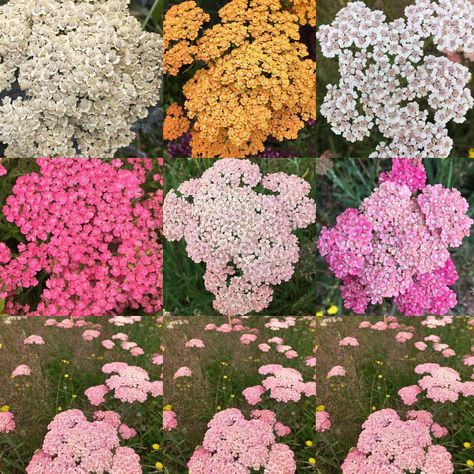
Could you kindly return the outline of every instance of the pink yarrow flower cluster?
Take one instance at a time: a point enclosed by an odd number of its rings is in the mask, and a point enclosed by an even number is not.
[[[420,160],[394,159],[391,172],[382,174],[380,185],[362,203],[359,209],[348,209],[338,216],[336,225],[330,229],[323,227],[318,243],[318,248],[327,261],[331,271],[342,280],[341,293],[346,308],[364,314],[368,305],[381,303],[384,298],[393,298],[399,311],[408,316],[419,316],[429,313],[442,316],[457,304],[456,295],[450,287],[456,280],[458,276],[448,248],[460,246],[463,238],[469,235],[473,220],[467,216],[468,203],[456,189],[448,189],[439,184],[425,186],[421,173],[425,171]]]
[[[37,158],[38,171],[19,176],[3,209],[6,220],[18,226],[26,241],[18,246],[18,252],[14,256],[3,244],[0,249],[0,298],[6,299],[6,308],[9,314],[24,314],[50,316],[88,316],[120,314],[128,308],[141,309],[148,313],[159,311],[162,306],[162,249],[158,239],[162,221],[162,190],[146,194],[142,187],[153,164],[151,159],[128,159],[134,169],[122,169],[124,161],[114,160],[110,163],[97,159],[71,158]],[[20,290],[37,286],[39,272],[47,273],[48,278],[36,309],[19,305],[15,298]]]
[[[15,430],[16,426],[13,413],[9,412],[0,412],[0,433],[6,434],[11,432]]]
[[[350,451],[341,467],[344,474],[377,474],[382,473],[403,474],[407,472],[422,472],[426,474],[450,474],[454,472],[451,455],[444,446],[437,445],[432,443],[432,434],[441,435],[445,434],[445,429],[433,423],[432,416],[428,411],[409,411],[406,416],[407,420],[403,421],[394,409],[383,409],[371,414],[362,425],[363,429],[359,437],[356,448]]]
[[[216,413],[208,425],[208,429],[204,437],[202,446],[197,447],[188,463],[188,467],[191,474],[238,473],[244,474],[256,471],[268,474],[276,473],[291,474],[296,472],[296,465],[293,451],[285,444],[276,442],[277,432],[288,434],[288,429],[283,425],[277,423],[275,414],[268,410],[256,410],[252,412],[250,421],[246,419],[239,409],[231,408]]]
[[[93,422],[88,421],[83,412],[73,408],[57,415],[48,426],[48,432],[45,436],[41,450],[35,453],[26,469],[27,474],[53,474],[71,472],[106,472],[112,474],[141,474],[142,470],[139,456],[132,448],[120,446],[119,434],[124,433],[127,439],[136,431],[120,423],[120,416],[114,412],[95,412]]]
[[[278,401],[286,403],[290,401],[298,402],[304,394],[308,397],[316,395],[316,382],[304,382],[302,374],[294,368],[286,368],[279,364],[268,364],[260,367],[258,373],[266,376],[260,385],[245,388],[242,393],[249,404],[255,405],[261,401],[261,396],[268,391],[269,397]]]
[[[269,305],[273,294],[272,286],[290,280],[299,257],[298,240],[293,231],[315,222],[317,209],[314,202],[309,196],[311,184],[296,176],[283,173],[274,173],[263,176],[258,166],[247,160],[226,159],[217,161],[198,178],[183,182],[177,190],[171,190],[164,200],[164,236],[171,241],[185,239],[188,256],[196,263],[202,262],[206,263],[205,286],[215,297],[213,307],[223,315],[242,315],[255,311],[261,311]],[[265,188],[268,192],[264,194],[255,190],[257,186]]]
[[[411,405],[418,401],[417,396],[426,390],[426,397],[436,402],[444,403],[447,402],[456,402],[461,395],[466,396],[474,396],[474,381],[468,381],[462,382],[460,375],[456,370],[449,367],[443,367],[436,363],[424,363],[416,366],[414,371],[418,374],[427,374],[419,380],[417,385],[406,386],[399,390],[398,394],[406,405]]]
[[[91,404],[95,406],[99,405],[105,401],[105,397],[110,391],[114,391],[114,398],[122,401],[128,403],[138,402],[142,403],[147,399],[148,395],[155,397],[162,395],[162,390],[163,386],[161,381],[150,381],[147,371],[140,367],[135,366],[131,366],[123,362],[114,362],[103,365],[102,372],[106,374],[113,374],[105,381],[105,385],[94,386],[86,389],[85,394]]]

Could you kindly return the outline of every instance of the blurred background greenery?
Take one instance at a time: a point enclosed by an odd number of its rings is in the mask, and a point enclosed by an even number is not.
[[[377,130],[373,130],[370,136],[362,141],[353,143],[347,141],[341,136],[335,134],[326,119],[320,113],[320,108],[329,84],[336,84],[340,78],[337,58],[328,59],[322,55],[321,48],[317,44],[317,89],[318,93],[317,106],[317,116],[316,125],[314,130],[316,138],[316,157],[329,150],[337,158],[352,157],[361,158],[369,156],[374,150],[383,137]],[[466,121],[461,124],[450,122],[448,126],[448,134],[454,141],[451,157],[460,157],[464,158],[469,156],[469,150],[474,147],[474,129],[471,125],[474,118],[474,107],[466,115]],[[372,9],[382,10],[386,15],[388,21],[392,21],[403,16],[405,7],[414,3],[414,0],[362,0],[366,5]],[[349,3],[349,0],[318,0],[318,26],[332,23],[338,11]],[[437,56],[441,55],[431,42],[427,47],[427,51]],[[462,63],[474,74],[474,63],[463,59]],[[473,88],[473,78],[467,87]]]
[[[164,240],[164,307],[166,311],[179,316],[200,315],[219,315],[212,307],[214,296],[205,289],[203,278],[205,271],[204,263],[196,264],[188,257],[184,240],[172,242]],[[304,229],[299,229],[294,232],[298,237],[300,248],[300,257],[291,280],[274,287],[274,295],[271,304],[261,313],[267,315],[307,315],[314,314],[315,302],[315,263],[316,259],[315,236],[316,226],[313,224]],[[165,160],[164,177],[165,196],[170,189],[175,189],[186,180],[199,177],[208,168],[212,166],[215,160],[207,159],[177,159],[173,160]],[[257,159],[251,160],[259,165],[262,173],[283,172],[297,175],[312,184],[311,198],[315,199],[315,159],[307,158],[281,158],[279,159]]]
[[[380,172],[391,169],[391,159],[367,159],[346,158],[332,160],[333,167],[317,178],[317,236],[319,237],[322,226],[333,227],[337,216],[349,207],[358,208],[363,199],[369,196],[377,185]],[[474,159],[424,159],[429,184],[441,184],[449,188],[457,188],[469,203],[469,216],[474,219]],[[460,277],[452,288],[458,294],[458,305],[452,310],[452,314],[474,314],[474,257],[473,253],[474,239],[474,229],[471,229],[470,237],[464,239],[461,246],[450,250]],[[317,253],[317,309],[322,310],[330,305],[338,306],[338,314],[350,314],[344,308],[339,289],[340,281],[328,268],[326,261]],[[391,299],[382,304],[367,308],[367,314],[380,315],[397,314]]]

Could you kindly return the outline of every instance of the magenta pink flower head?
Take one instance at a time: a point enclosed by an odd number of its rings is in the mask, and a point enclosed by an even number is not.
[[[261,311],[269,305],[273,294],[272,286],[290,280],[299,257],[298,239],[292,232],[315,222],[316,208],[314,201],[309,197],[310,184],[296,176],[283,173],[275,173],[262,176],[258,166],[247,160],[220,159],[200,177],[182,183],[176,191],[172,190],[165,196],[164,209],[164,236],[170,240],[186,239],[188,256],[196,263],[203,262],[207,265],[204,280],[207,290],[215,295],[214,308],[224,315],[243,315],[253,311]],[[256,186],[266,189],[266,193],[257,192]]]
[[[443,446],[432,444],[431,432],[433,428],[438,435],[443,428],[433,423],[431,413],[424,411],[411,411],[407,413],[407,421],[403,421],[393,409],[384,409],[371,414],[365,422],[357,443],[357,447],[349,453],[341,467],[344,474],[378,474],[382,473],[401,474],[420,471],[426,474],[450,474],[454,472],[451,455]]]
[[[293,451],[285,444],[276,442],[276,417],[274,413],[268,410],[257,410],[252,413],[252,418],[248,421],[238,409],[230,408],[217,413],[208,424],[208,429],[204,437],[203,444],[195,450],[188,464],[190,474],[236,473],[244,474],[256,471],[268,474],[274,473],[291,474],[296,473],[296,465]],[[279,423],[279,431],[285,427]],[[288,429],[281,431],[287,433]]]
[[[48,432],[44,439],[42,449],[33,456],[26,470],[27,474],[53,474],[71,472],[107,472],[117,474],[138,474],[142,472],[139,455],[131,448],[120,446],[119,432],[120,426],[120,417],[114,412],[98,412],[94,415],[95,421],[89,422],[81,410],[72,409],[56,415],[48,427]],[[112,414],[117,416],[107,416]]]
[[[141,309],[150,314],[162,308],[162,249],[158,240],[162,219],[162,190],[148,194],[141,188],[153,164],[151,159],[127,159],[133,166],[132,170],[122,169],[123,161],[114,159],[111,164],[98,159],[68,158],[38,158],[39,173],[29,173],[18,178],[3,210],[6,220],[17,225],[27,242],[19,245],[17,256],[8,258],[4,247],[0,248],[0,298],[6,299],[6,308],[10,314],[24,313],[47,316],[87,316],[119,314],[128,308]],[[46,272],[48,278],[36,310],[32,311],[16,303],[15,296],[20,290],[37,286],[39,272]]]
[[[335,227],[329,228],[323,227],[318,243],[318,248],[327,261],[331,271],[342,280],[341,293],[346,308],[363,314],[369,304],[379,304],[386,298],[393,298],[399,312],[409,316],[417,316],[429,313],[443,315],[456,305],[456,294],[449,287],[457,280],[457,273],[448,248],[461,246],[463,238],[469,235],[473,220],[467,216],[468,203],[456,189],[447,189],[441,185],[425,186],[426,176],[420,160],[394,159],[391,171],[380,175],[380,185],[362,203],[359,209],[348,209],[338,216]]]

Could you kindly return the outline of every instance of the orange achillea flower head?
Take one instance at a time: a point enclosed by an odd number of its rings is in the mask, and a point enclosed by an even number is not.
[[[178,138],[188,131],[190,126],[190,122],[183,114],[183,108],[176,103],[172,103],[168,108],[166,113],[166,117],[163,124],[163,138],[166,140],[173,140]]]
[[[201,20],[192,22],[195,42],[191,42],[188,32],[180,33],[183,39],[178,39],[178,31],[169,33],[175,42],[171,47],[167,39],[168,11],[165,21],[165,68],[172,74],[177,74],[182,64],[191,64],[193,60],[205,61],[206,67],[199,69],[183,87],[186,115],[192,121],[191,132],[192,156],[197,157],[240,157],[258,153],[264,150],[264,142],[270,135],[279,140],[296,138],[306,121],[316,117],[316,87],[315,62],[309,58],[306,46],[300,42],[298,16],[283,9],[279,0],[232,0],[219,10],[220,23],[206,30],[197,38],[198,32],[203,22],[202,10],[188,0],[183,19],[192,11]],[[173,25],[179,25],[176,8],[172,13]]]
[[[316,0],[292,0],[292,6],[291,11],[298,16],[299,20],[302,25],[309,24],[312,26],[316,26]]]

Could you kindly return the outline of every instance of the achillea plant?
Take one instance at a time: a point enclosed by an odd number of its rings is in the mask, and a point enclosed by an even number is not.
[[[0,8],[0,89],[3,99],[0,103],[0,141],[7,145],[6,155],[10,157],[41,156],[113,156],[116,150],[129,144],[136,137],[131,128],[137,120],[147,116],[149,107],[155,106],[159,102],[161,82],[162,37],[155,33],[143,32],[139,21],[130,14],[128,8],[129,0],[75,0],[66,2],[59,0],[11,0]]]
[[[299,26],[308,22],[313,25],[315,21],[315,1],[296,1],[289,5],[296,15],[284,10],[279,0],[232,0],[218,11],[221,22],[201,32],[201,28],[211,18],[193,1],[186,1],[172,7],[167,11],[164,21],[164,71],[176,76],[182,67],[199,61],[205,63],[184,86],[184,110],[173,104],[169,109],[164,124],[164,139],[173,140],[190,129],[192,157],[243,157],[264,151],[264,141],[271,136],[278,140],[295,139],[305,123],[316,116],[316,87],[315,62],[309,58],[306,46],[300,42]]]
[[[124,161],[114,160],[110,163],[98,159],[64,158],[40,158],[36,160],[40,169],[39,173],[28,173],[18,178],[3,210],[6,220],[17,225],[24,236],[26,243],[20,243],[15,251],[0,242],[0,298],[6,299],[6,310],[13,315],[23,314],[49,316],[94,316],[120,314],[128,308],[141,309],[148,313],[159,311],[162,306],[162,249],[158,239],[162,221],[162,190],[147,194],[142,187],[153,165],[152,159],[127,159],[134,169],[122,169]],[[36,308],[20,304],[22,291],[37,286],[41,289],[40,300]],[[154,180],[161,180],[160,175],[153,175]]]
[[[47,474],[73,472],[82,472],[86,473],[97,472],[116,474],[142,474],[139,455],[132,448],[120,446],[120,437],[128,439],[134,430],[125,425],[121,424],[120,417],[116,412],[95,412],[94,417],[95,421],[89,422],[82,411],[75,409],[71,409],[57,415],[48,426],[48,432],[44,439],[42,449],[35,453],[26,469],[27,474]]]
[[[449,253],[449,247],[459,247],[464,237],[468,236],[473,220],[467,216],[468,204],[457,189],[448,189],[440,185],[426,185],[426,176],[420,160],[394,159],[391,172],[380,175],[380,183],[373,193],[363,201],[359,209],[349,208],[338,217],[335,226],[330,229],[323,227],[318,243],[319,252],[327,260],[330,270],[342,280],[341,293],[346,308],[363,314],[369,304],[381,303],[384,298],[393,298],[399,311],[408,316],[420,316],[428,313],[443,315],[456,305],[456,293],[448,287],[457,280],[457,272]]]
[[[277,423],[275,413],[269,410],[256,410],[252,412],[250,421],[246,419],[239,409],[230,408],[216,413],[208,425],[208,429],[204,437],[202,446],[197,447],[188,463],[189,474],[204,474],[221,472],[250,473],[254,470],[258,471],[262,469],[269,474],[278,472],[284,474],[292,474],[296,472],[296,465],[293,451],[285,444],[276,442],[277,424],[283,433],[288,433],[285,426]]]
[[[206,263],[205,283],[206,289],[215,295],[214,308],[222,314],[231,316],[248,314],[253,311],[261,311],[269,305],[273,294],[272,286],[290,280],[299,257],[298,239],[293,233],[294,229],[303,228],[314,222],[316,217],[316,205],[309,196],[311,184],[296,176],[283,173],[275,173],[262,176],[258,166],[247,160],[225,159],[217,161],[198,178],[184,182],[175,190],[169,191],[164,200],[164,236],[171,241],[185,239],[188,256],[196,263],[202,262]],[[267,193],[256,192],[256,186],[266,189]]]
[[[377,129],[384,137],[370,157],[447,157],[450,153],[453,143],[447,132],[447,122],[463,123],[467,112],[474,104],[468,85],[471,75],[467,67],[453,62],[443,55],[425,54],[425,45],[433,43],[439,52],[452,51],[474,52],[474,5],[468,0],[416,0],[414,5],[406,7],[405,16],[388,23],[383,11],[372,11],[362,1],[351,2],[341,9],[331,25],[321,25],[317,36],[324,56],[330,58],[338,57],[340,77],[339,83],[329,85],[321,109],[321,114],[328,120],[334,132],[352,143],[370,136],[372,129]]]
[[[386,473],[401,474],[420,471],[426,474],[450,474],[454,472],[454,467],[451,459],[451,455],[444,446],[432,444],[432,436],[444,431],[441,427],[433,422],[431,413],[424,411],[409,411],[406,416],[407,420],[403,421],[393,409],[383,409],[371,414],[364,423],[356,447],[347,456],[341,467],[344,474],[359,474],[364,473],[371,474]]]

